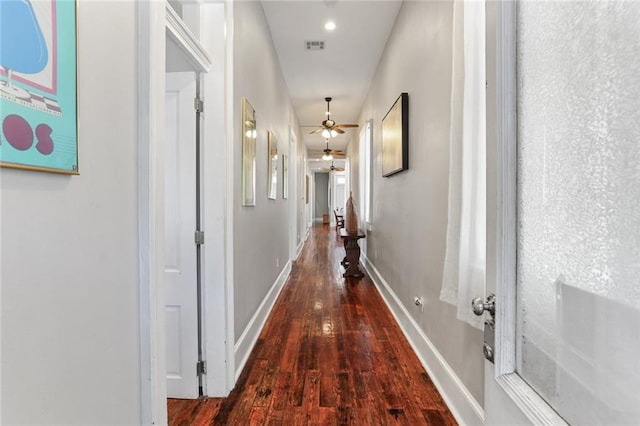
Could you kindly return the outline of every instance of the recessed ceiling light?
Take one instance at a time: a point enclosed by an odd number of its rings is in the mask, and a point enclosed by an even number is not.
[[[331,31],[335,29],[336,28],[336,24],[332,21],[327,21],[325,24],[324,28],[329,31]]]

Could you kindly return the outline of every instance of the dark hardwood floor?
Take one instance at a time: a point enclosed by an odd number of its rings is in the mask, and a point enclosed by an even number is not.
[[[360,279],[343,279],[340,263],[345,254],[342,244],[334,229],[326,225],[314,226],[301,256],[294,264],[291,275],[284,287],[233,392],[225,399],[209,399],[194,401],[169,400],[169,425],[242,425],[246,424],[285,425],[317,424],[322,425],[346,424],[361,425],[455,425],[456,422],[368,276]]]

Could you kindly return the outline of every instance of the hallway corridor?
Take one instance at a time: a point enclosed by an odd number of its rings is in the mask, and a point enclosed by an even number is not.
[[[367,276],[359,280],[342,278],[340,262],[344,256],[343,244],[332,226],[318,225],[313,227],[299,259],[294,263],[291,275],[284,287],[240,377],[235,390],[225,400],[213,399],[193,401],[169,400],[169,425],[213,424],[220,425],[262,424],[300,425],[304,424],[405,425],[456,425],[455,421],[373,284]]]

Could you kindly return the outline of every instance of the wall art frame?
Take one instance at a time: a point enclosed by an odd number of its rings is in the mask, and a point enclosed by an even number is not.
[[[268,163],[267,167],[268,173],[268,198],[273,200],[277,200],[278,174],[278,142],[276,137],[272,131],[268,131]]]
[[[409,165],[409,108],[408,93],[403,92],[396,100],[385,116],[382,121],[382,177],[388,177],[408,169]]]
[[[309,175],[305,175],[305,204],[309,204],[309,198],[310,184],[310,180]]]
[[[289,186],[288,181],[289,177],[288,176],[288,157],[285,153],[282,156],[282,195],[283,199],[288,199]]]
[[[77,34],[77,1],[48,0],[35,2],[3,2],[0,18],[0,39],[11,41],[3,44],[0,50],[0,118],[2,124],[0,135],[0,166],[5,167],[74,175],[79,174],[78,157]]]
[[[246,98],[242,98],[242,192],[242,206],[255,206],[256,202],[255,192],[256,184],[256,150],[257,130],[256,113],[254,108]]]

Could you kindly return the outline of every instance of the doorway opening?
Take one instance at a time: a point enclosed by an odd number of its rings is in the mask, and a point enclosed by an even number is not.
[[[323,172],[316,172],[314,175],[314,222],[317,223],[329,224],[329,200],[331,199],[330,194],[329,173]]]

